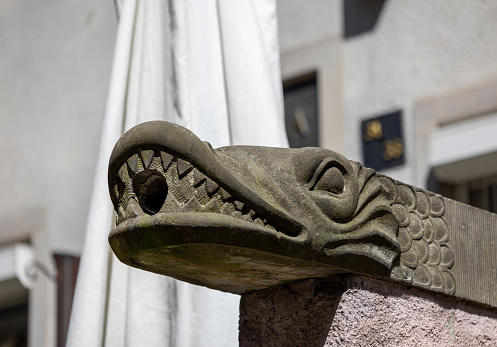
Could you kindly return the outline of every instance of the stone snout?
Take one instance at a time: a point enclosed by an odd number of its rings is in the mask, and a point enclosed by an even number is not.
[[[109,164],[109,189],[116,212],[116,227],[109,237],[111,247],[120,260],[129,265],[223,291],[243,293],[286,282],[347,272],[387,278],[399,260],[400,248],[396,238],[398,224],[376,173],[334,152],[318,148],[288,149],[242,146],[225,147],[215,150],[184,128],[167,122],[151,122],[137,126],[124,135],[116,145]]]

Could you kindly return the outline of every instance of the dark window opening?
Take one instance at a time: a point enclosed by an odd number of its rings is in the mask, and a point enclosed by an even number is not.
[[[28,316],[28,304],[25,302],[17,305],[0,309],[0,346],[17,347],[22,347],[27,346]]]
[[[486,178],[472,181],[460,184],[453,184],[439,183],[438,185],[440,194],[449,198],[486,210],[497,214],[497,177],[488,177]]]
[[[378,20],[385,2],[385,0],[347,0],[343,1],[344,21],[344,34],[345,38],[351,37],[366,33],[373,30]]]
[[[292,148],[311,147],[315,147],[319,146],[319,130],[317,78],[316,73],[313,72],[284,82],[283,86],[284,92],[284,101],[286,129],[290,147]]]

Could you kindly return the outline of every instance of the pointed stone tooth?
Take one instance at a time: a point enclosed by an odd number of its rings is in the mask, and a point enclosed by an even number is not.
[[[125,212],[122,206],[119,206],[118,211],[116,213],[116,225],[120,224],[121,223],[125,220]]]
[[[174,198],[172,194],[168,194],[168,195],[165,202],[164,203],[159,212],[177,212],[181,211],[182,207],[182,205]]]
[[[206,178],[206,190],[208,195],[211,196],[216,192],[219,187],[219,185],[215,182],[209,178],[207,176]]]
[[[117,184],[115,184],[114,187],[113,192],[116,199],[119,199],[119,189]]]
[[[237,209],[241,211],[242,211],[243,207],[244,207],[244,203],[240,201],[236,200],[235,202],[234,200],[234,204]]]
[[[265,217],[263,220],[262,218],[262,222],[263,222],[265,227],[271,229],[271,230],[275,230],[277,229],[270,224],[269,223]]]
[[[246,214],[242,216],[242,219],[248,222],[253,222],[253,220],[251,216],[247,214]]]
[[[118,176],[121,180],[123,183],[127,183],[126,182],[129,178],[127,167],[127,164],[125,164],[119,169],[118,174]]]
[[[259,225],[264,226],[264,224],[262,220],[263,219],[257,218],[254,220],[254,224],[255,223]]]
[[[133,154],[127,161],[128,165],[132,172],[136,174],[138,171],[140,166],[142,166],[138,154]]]
[[[192,167],[193,166],[189,163],[183,160],[178,158],[177,161],[177,166],[179,178],[182,178]]]
[[[251,218],[255,218],[254,217],[256,213],[255,211],[251,209],[248,214],[249,214]]]
[[[161,167],[161,158],[158,156],[156,156],[155,153],[151,163],[149,167],[151,169],[157,170],[161,172],[163,171]]]
[[[225,201],[232,197],[230,193],[225,190],[224,188],[220,188],[221,198],[222,196],[223,201]]]
[[[190,211],[201,211],[202,209],[202,208],[198,201],[194,198],[193,198],[187,202],[183,207],[183,210]]]
[[[240,211],[236,211],[236,210],[232,212],[231,215],[233,217],[238,219],[242,219],[243,217],[242,213]]]
[[[162,166],[163,164],[164,171],[168,171],[167,170],[173,161],[174,157],[171,154],[164,152],[161,151],[160,153],[162,161]]]
[[[194,173],[194,187],[198,187],[206,180],[206,176],[198,170],[195,170]]]
[[[127,209],[126,208],[125,218],[128,219],[134,218],[140,215],[144,214],[143,211],[136,200],[134,199],[130,199]]]
[[[219,205],[217,200],[213,199],[214,200],[209,201],[203,208],[202,210],[206,212],[219,212],[220,210]]]
[[[145,168],[149,168],[150,164],[151,164],[154,157],[154,151],[152,150],[145,150],[141,152],[141,156],[143,160],[143,163]]]
[[[232,204],[229,203],[225,203],[221,208],[220,212],[223,214],[227,215],[231,215],[232,212],[234,212],[234,208]]]

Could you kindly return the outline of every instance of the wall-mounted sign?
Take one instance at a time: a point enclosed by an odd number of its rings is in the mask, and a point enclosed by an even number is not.
[[[363,158],[365,166],[378,170],[392,167],[403,164],[405,160],[404,156],[405,148],[402,130],[402,121],[401,119],[402,111],[399,110],[389,114],[369,119],[362,121],[362,125],[361,129],[362,133]]]

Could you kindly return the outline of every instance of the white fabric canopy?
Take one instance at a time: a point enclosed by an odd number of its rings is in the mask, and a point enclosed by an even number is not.
[[[279,62],[275,0],[171,0],[126,0],[119,2],[120,18],[108,100],[104,122],[85,242],[79,273],[68,336],[67,346],[234,346],[238,345],[238,296],[206,289],[124,266],[111,253],[106,239],[113,224],[113,214],[106,181],[108,159],[113,146],[124,131],[141,122],[156,119],[168,120],[187,127],[203,140],[207,140],[215,147],[233,144],[247,144],[286,147]]]

